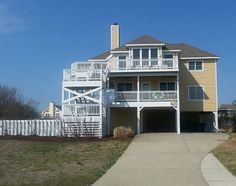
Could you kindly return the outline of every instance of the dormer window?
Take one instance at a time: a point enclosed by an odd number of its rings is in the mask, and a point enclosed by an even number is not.
[[[168,68],[173,68],[174,63],[173,60],[173,53],[163,53],[163,60],[162,65]]]
[[[126,56],[119,56],[118,58],[119,60],[119,64],[118,62],[119,69],[126,69]]]
[[[144,48],[139,48],[133,49],[133,65],[135,68],[142,67],[154,66],[158,65],[158,52],[157,48],[150,48],[146,47]]]
[[[173,59],[173,53],[164,53],[163,56],[164,59]]]

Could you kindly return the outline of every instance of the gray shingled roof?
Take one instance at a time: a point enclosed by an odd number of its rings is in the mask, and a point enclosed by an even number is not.
[[[184,43],[179,43],[175,44],[166,44],[165,49],[174,50],[181,50],[180,57],[218,57],[217,55],[213,54],[198,48],[192,46]],[[125,45],[122,45],[122,46],[112,50],[113,51],[127,51],[128,49],[127,44],[164,44],[165,43],[152,37],[147,35],[145,35],[126,43]],[[102,60],[107,58],[111,53],[111,51],[108,51],[98,55],[91,58],[89,59],[92,60]]]
[[[103,53],[98,55],[91,58],[89,59],[92,60],[101,60],[105,59],[110,55],[110,51],[107,51]]]
[[[148,35],[144,35],[134,40],[127,42],[126,45],[135,44],[163,44],[165,43]]]
[[[128,47],[124,45],[122,46],[114,49],[111,51],[128,51]]]
[[[230,104],[224,104],[220,105],[219,111],[220,110],[235,110],[236,112],[236,105]]]
[[[180,57],[219,57],[214,54],[210,53],[198,48],[192,46],[184,43],[179,43],[181,44],[166,44],[166,48],[172,50],[181,50]]]

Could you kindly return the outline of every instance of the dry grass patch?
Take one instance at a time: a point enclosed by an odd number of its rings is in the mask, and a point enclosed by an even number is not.
[[[218,158],[221,162],[232,174],[236,176],[236,133],[232,133],[230,136],[230,138],[222,144],[217,147],[213,150],[213,154],[214,154],[216,158]]]
[[[112,166],[127,147],[132,139],[129,138],[127,139],[101,139],[103,140],[94,139],[84,140],[86,139],[68,140],[40,140],[4,139],[0,139],[0,152],[1,156],[0,161],[0,184],[5,186],[10,185],[89,185],[93,183],[106,172],[106,170]]]

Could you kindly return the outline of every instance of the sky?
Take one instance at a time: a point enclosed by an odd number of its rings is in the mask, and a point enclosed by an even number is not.
[[[61,97],[62,71],[75,61],[84,61],[94,56],[110,49],[110,25],[116,21],[120,26],[121,38],[121,44],[145,34],[147,34],[168,43],[186,43],[205,50],[220,56],[218,63],[218,89],[219,103],[231,103],[236,97],[236,46],[236,0],[223,1],[217,0],[200,0],[196,1],[184,0],[171,0],[167,1],[151,0],[0,0],[0,84],[10,86],[16,87],[25,100],[33,99],[38,102],[37,108],[41,110],[47,107],[49,101],[53,101],[57,104],[61,104]]]

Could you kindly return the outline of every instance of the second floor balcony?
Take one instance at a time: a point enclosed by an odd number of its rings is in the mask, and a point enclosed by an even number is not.
[[[172,59],[115,59],[110,61],[109,71],[113,72],[132,71],[178,71],[178,59],[174,58]]]
[[[108,93],[109,102],[166,102],[177,101],[177,91],[116,91],[110,90]]]

